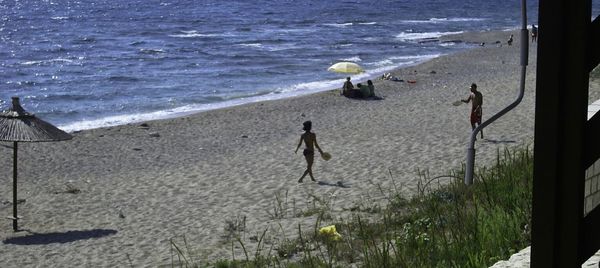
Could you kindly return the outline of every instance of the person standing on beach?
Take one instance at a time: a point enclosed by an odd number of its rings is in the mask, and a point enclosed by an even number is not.
[[[534,24],[532,24],[531,35],[531,39],[532,43],[537,41],[538,29]]]
[[[299,143],[295,151],[296,154],[303,141],[306,147],[303,152],[303,154],[307,163],[307,167],[304,173],[298,181],[301,184],[306,175],[309,174],[312,181],[316,181],[313,176],[312,171],[312,167],[314,160],[314,148],[316,147],[321,155],[323,155],[323,152],[317,143],[316,134],[311,132],[312,126],[312,121],[307,121],[303,123],[303,130],[306,132],[301,135]]]
[[[369,97],[374,97],[375,95],[374,91],[375,91],[374,85],[372,81],[370,80],[368,80],[367,83],[369,90]]]
[[[472,102],[472,107],[470,116],[470,120],[472,127],[472,132],[476,127],[476,125],[480,125],[482,120],[482,108],[483,98],[482,93],[477,90],[477,85],[473,82],[470,88],[471,93],[469,97],[460,101],[467,103]],[[481,130],[481,138],[483,138],[483,130]]]

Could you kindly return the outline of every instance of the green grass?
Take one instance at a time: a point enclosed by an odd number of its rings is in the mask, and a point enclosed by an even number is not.
[[[387,207],[375,209],[376,213],[365,213],[357,212],[347,219],[341,219],[335,224],[343,239],[336,241],[318,234],[323,216],[319,217],[312,230],[302,230],[298,227],[296,239],[286,238],[268,249],[261,242],[267,231],[263,233],[255,254],[248,254],[241,239],[231,242],[240,244],[245,253],[243,259],[221,260],[213,264],[201,265],[184,261],[196,259],[187,255],[176,245],[179,262],[172,266],[191,267],[347,267],[353,264],[359,267],[487,267],[502,259],[506,259],[512,254],[530,244],[530,231],[533,158],[528,149],[516,149],[499,152],[495,165],[491,168],[486,168],[476,171],[474,186],[465,186],[462,181],[464,170],[452,171],[448,176],[430,178],[426,172],[419,172],[420,180],[418,195],[408,199],[397,192],[390,197]],[[284,207],[283,203],[277,200],[277,207]],[[324,202],[322,211],[330,206]],[[369,204],[362,204],[362,208],[368,208]]]

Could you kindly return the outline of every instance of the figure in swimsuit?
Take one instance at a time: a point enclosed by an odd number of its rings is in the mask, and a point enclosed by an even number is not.
[[[470,120],[472,127],[473,131],[476,127],[476,126],[481,124],[482,118],[482,109],[483,97],[481,93],[477,89],[477,85],[473,82],[470,88],[471,92],[470,96],[466,99],[460,101],[467,103],[472,101],[472,107],[470,116]],[[483,130],[481,130],[481,138],[483,138]]]
[[[307,121],[303,123],[303,130],[306,132],[301,135],[300,141],[295,151],[296,154],[303,141],[304,141],[306,147],[303,152],[303,154],[307,163],[307,167],[304,173],[298,181],[301,184],[306,174],[310,175],[312,181],[316,181],[313,176],[312,171],[312,167],[314,160],[314,148],[316,147],[321,155],[323,152],[319,146],[317,142],[316,135],[311,132],[312,125],[312,121]]]

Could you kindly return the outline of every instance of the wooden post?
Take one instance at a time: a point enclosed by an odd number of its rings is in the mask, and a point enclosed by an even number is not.
[[[589,72],[587,67],[588,57],[588,37],[591,13],[591,1],[548,0],[539,2],[539,35],[537,65],[535,121],[534,166],[532,224],[531,267],[581,267],[583,230],[582,226],[585,168],[583,163],[586,144],[584,142],[587,115]]]
[[[18,231],[18,223],[17,204],[17,177],[18,173],[17,169],[18,153],[17,154],[18,148],[18,142],[14,141],[13,144],[13,220],[13,229],[15,232]]]

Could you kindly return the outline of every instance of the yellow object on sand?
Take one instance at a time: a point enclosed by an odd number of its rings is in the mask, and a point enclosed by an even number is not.
[[[322,159],[324,159],[326,161],[330,160],[332,156],[331,155],[331,154],[327,152],[323,152],[321,155]]]
[[[327,236],[331,238],[332,240],[336,241],[340,239],[341,239],[341,235],[337,232],[335,225],[329,225],[331,226],[326,226],[319,229],[319,234]]]

